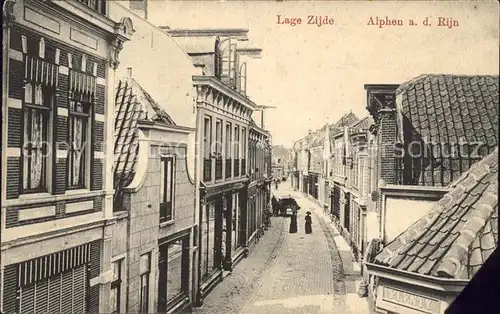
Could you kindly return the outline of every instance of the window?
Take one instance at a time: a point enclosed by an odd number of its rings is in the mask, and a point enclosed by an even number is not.
[[[91,97],[89,94],[76,93],[72,93],[69,103],[68,120],[68,145],[67,172],[68,178],[67,185],[69,189],[74,188],[84,188],[88,165],[87,161],[89,154],[88,155],[89,150],[84,149],[89,146],[87,142],[89,137],[88,133],[90,129],[90,119]]]
[[[168,251],[168,263],[167,298],[167,302],[171,302],[176,297],[183,294],[183,278],[182,274],[183,256],[183,240],[178,240],[168,245],[167,253]]]
[[[352,168],[351,175],[352,173],[352,178],[353,186],[359,189],[359,179],[358,174],[359,176],[358,167],[358,154],[356,153],[353,154],[352,163],[353,163]]]
[[[203,212],[202,223],[202,257],[201,267],[202,277],[204,279],[208,278],[212,273],[212,270],[216,268],[215,257],[215,203],[212,202],[205,205]]]
[[[175,157],[165,157],[161,159],[160,176],[160,223],[174,219],[173,218],[173,208],[175,173]]]
[[[234,126],[234,134],[235,136],[233,144],[233,149],[234,159],[238,159],[240,158],[239,153],[239,144],[240,139],[239,128],[238,126]]]
[[[49,129],[53,104],[53,90],[40,84],[28,82],[24,85],[25,91],[24,102],[24,129],[23,162],[23,188],[24,192],[42,192],[47,191],[48,171],[48,153]]]
[[[112,313],[120,313],[121,291],[121,287],[122,281],[121,277],[122,265],[122,260],[119,260],[112,263],[113,271],[113,280],[111,283],[111,290],[110,301]]]
[[[222,152],[222,120],[218,119],[216,121],[216,151],[215,151],[218,156],[219,157]]]
[[[173,305],[188,293],[189,267],[189,235],[169,243],[160,245],[159,268],[158,312],[165,312]]]
[[[140,285],[141,283],[140,290],[140,313],[148,313],[149,309],[149,297],[150,263],[150,253],[146,253],[140,257]]]
[[[230,159],[231,158],[231,154],[232,136],[232,130],[231,123],[227,123],[226,126],[226,159]]]
[[[242,158],[245,159],[246,153],[246,129],[244,128],[242,128],[241,146],[241,150]]]
[[[204,144],[205,144],[204,149],[205,155],[204,153],[204,158],[206,159],[211,158],[212,148],[212,121],[211,117],[206,116],[204,122]]]
[[[24,99],[23,108],[24,114],[22,127],[24,131],[23,137],[22,168],[21,185],[23,193],[38,192],[49,192],[48,186],[50,170],[49,155],[48,146],[51,139],[52,122],[52,115],[54,104],[54,98],[56,85],[57,65],[50,63],[45,60],[45,42],[42,37],[39,41],[33,40],[28,40],[26,36],[21,37],[24,62]]]

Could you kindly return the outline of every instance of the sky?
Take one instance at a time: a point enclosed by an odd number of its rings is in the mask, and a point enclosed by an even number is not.
[[[154,10],[148,10],[148,20],[157,25],[167,25],[171,28],[249,28],[248,36],[253,46],[263,49],[262,58],[247,62],[247,94],[256,104],[278,107],[265,112],[265,128],[271,132],[273,143],[292,147],[293,143],[306,135],[309,129],[317,130],[327,123],[334,123],[345,113],[351,111],[361,118],[367,116],[365,84],[401,84],[423,73],[473,75],[478,74],[499,74],[499,10],[497,1],[483,2],[365,1],[293,1],[287,2],[257,1],[173,1],[154,0]],[[316,26],[306,24],[308,15],[327,16],[335,21],[333,25]],[[404,26],[385,26],[367,25],[371,17],[374,21],[378,18],[401,19]],[[277,16],[302,19],[302,24],[294,26],[277,23]],[[458,27],[436,27],[439,17],[458,21]],[[423,21],[427,16],[432,26],[424,26]],[[408,26],[410,18],[417,26]]]

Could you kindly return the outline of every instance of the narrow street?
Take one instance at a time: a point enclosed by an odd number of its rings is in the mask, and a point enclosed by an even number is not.
[[[321,217],[322,209],[299,192],[294,192],[290,187],[290,182],[284,182],[280,185],[278,193],[290,194],[296,197],[301,208],[298,215],[298,232],[292,235],[288,231],[290,218],[273,217],[272,225],[248,257],[235,267],[235,271],[231,274],[207,296],[202,307],[195,309],[193,313],[239,313],[244,314],[263,313],[369,313],[355,293],[355,285],[353,281],[346,282],[342,259],[335,243],[333,230]],[[304,217],[307,210],[312,212],[313,224],[313,234],[304,234]],[[348,270],[352,268],[350,259],[346,265]]]

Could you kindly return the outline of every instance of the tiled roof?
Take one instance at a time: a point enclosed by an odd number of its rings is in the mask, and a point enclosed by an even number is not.
[[[359,119],[354,113],[350,112],[349,112],[339,119],[334,125],[334,126],[338,128],[342,128],[348,126],[350,126],[359,121]]]
[[[329,131],[330,137],[330,145],[331,147],[335,147],[334,141],[335,137],[344,132],[344,127],[349,126],[350,126],[359,122],[359,118],[351,112],[349,112],[342,117],[335,123],[331,125],[330,126],[330,133]]]
[[[364,118],[352,125],[351,128],[355,130],[368,130],[370,127],[374,122],[372,117],[370,116],[368,116]]]
[[[449,187],[453,189],[443,197],[426,215],[411,226],[383,249],[374,259],[374,263],[421,274],[447,278],[462,279],[471,279],[485,261],[495,249],[498,241],[498,147],[493,152],[474,165]]]
[[[405,135],[411,137],[404,140],[411,141],[418,137],[425,141],[431,141],[435,143],[459,143],[460,139],[464,139],[468,142],[479,143],[477,142],[487,143],[489,147],[498,146],[499,76],[421,75],[401,85],[397,90],[396,95],[401,98],[401,104],[397,106],[399,117],[406,124],[405,128],[411,128],[412,135]]]
[[[114,151],[115,156],[114,173],[115,201],[121,199],[121,193],[120,189],[130,184],[134,178],[138,156],[138,146],[139,142],[138,133],[138,120],[146,120],[164,123],[170,125],[175,125],[174,121],[134,79],[130,78],[118,79],[118,84],[116,89],[115,108]]]

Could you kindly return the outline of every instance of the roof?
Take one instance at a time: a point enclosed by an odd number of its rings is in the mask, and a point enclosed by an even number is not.
[[[330,137],[330,143],[331,147],[335,147],[334,142],[335,137],[344,132],[344,127],[347,127],[352,125],[358,122],[360,120],[359,119],[356,115],[351,112],[345,114],[335,123],[331,125],[330,126],[330,133],[329,131]]]
[[[426,142],[431,141],[435,143],[459,143],[462,138],[471,143],[486,143],[490,148],[498,145],[499,76],[485,75],[481,76],[445,75],[421,75],[401,85],[396,92],[396,96],[400,98],[400,105],[398,100],[397,109],[400,122],[407,124],[403,127],[413,135],[406,135],[405,141],[411,141],[417,139]]]
[[[114,173],[115,200],[119,200],[121,196],[120,188],[128,186],[132,181],[135,175],[138,156],[139,140],[138,134],[139,130],[138,123],[141,120],[146,120],[163,123],[169,125],[175,125],[175,123],[164,109],[160,107],[148,93],[132,78],[124,78],[118,80],[118,84],[116,89],[115,108],[114,151],[115,156]]]
[[[174,39],[180,47],[183,50],[189,54],[198,53],[205,54],[210,53],[215,54],[215,48],[216,36],[212,36],[210,37],[195,37],[197,38],[189,37],[174,37]]]
[[[372,117],[370,116],[368,116],[364,118],[352,125],[351,128],[354,130],[368,130],[374,122]]]
[[[471,279],[485,261],[495,249],[498,237],[498,147],[493,152],[474,165],[450,186],[451,190],[424,216],[386,246],[374,259],[374,263],[397,269],[438,277],[458,279]]]

